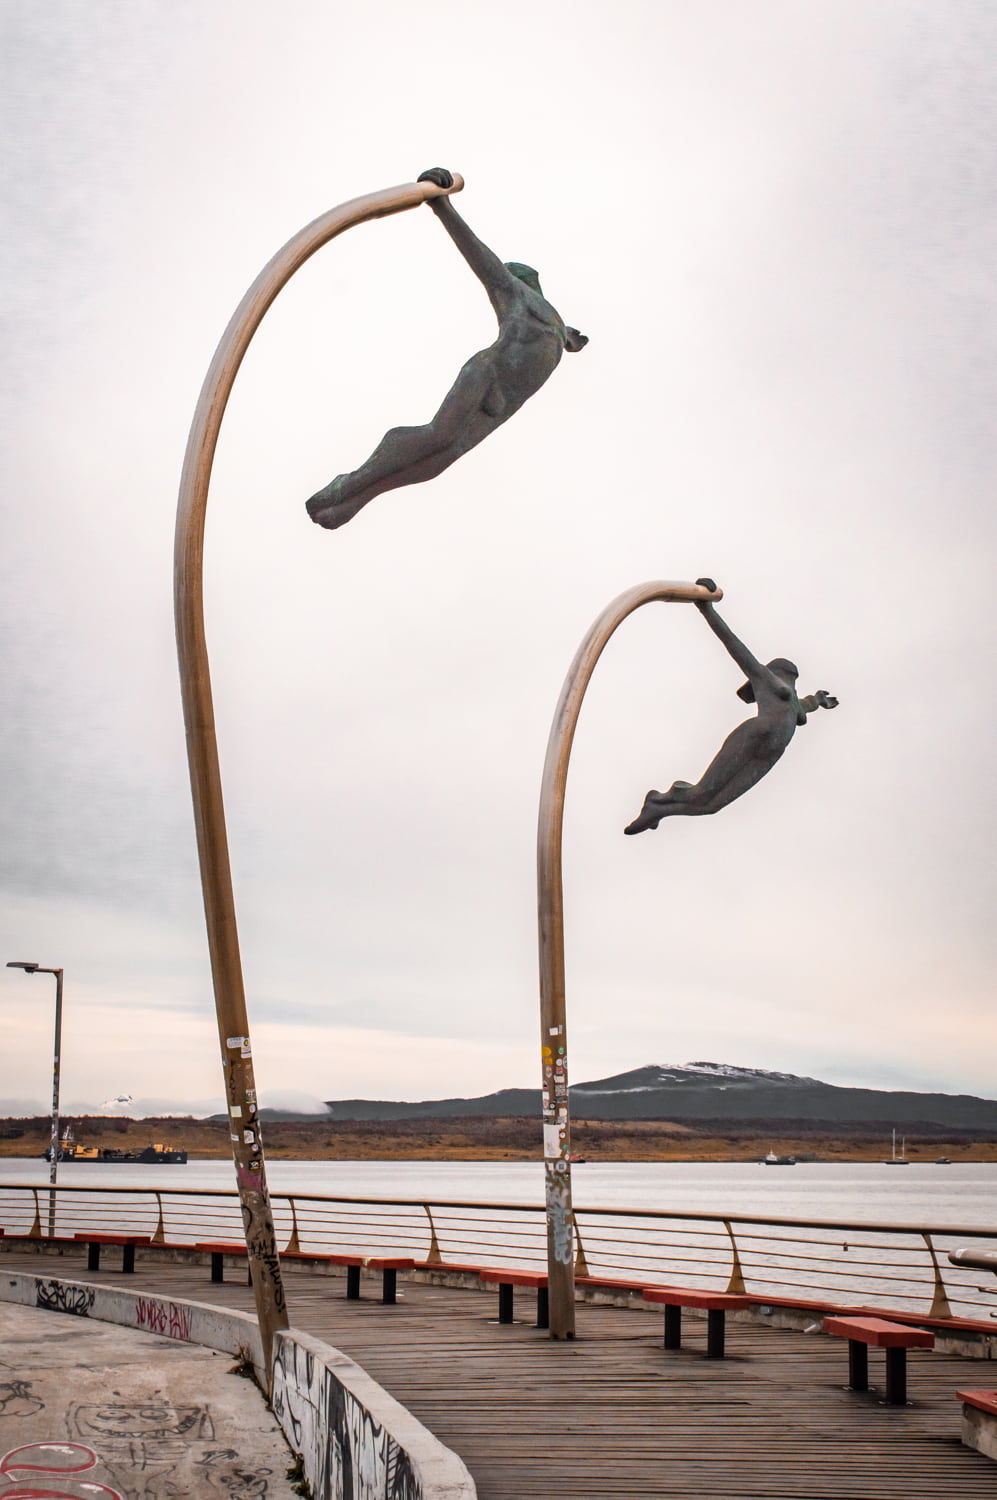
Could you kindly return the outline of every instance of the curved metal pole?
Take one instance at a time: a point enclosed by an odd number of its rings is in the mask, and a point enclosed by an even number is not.
[[[595,621],[579,648],[566,677],[552,723],[544,767],[539,808],[537,854],[541,1054],[550,1337],[571,1340],[575,1334],[573,1237],[567,1035],[566,1028],[562,859],[563,810],[569,759],[582,700],[598,659],[617,628],[631,613],[649,602],[719,601],[723,594],[692,583],[657,581],[635,586],[618,596]]]
[[[265,1363],[271,1369],[273,1332],[289,1326],[266,1181],[226,831],[204,623],[203,598],[203,541],[208,489],[220,425],[238,368],[264,315],[287,281],[316,251],[345,230],[369,220],[407,210],[464,186],[458,175],[449,191],[429,182],[405,184],[351,200],[320,217],[297,233],[265,266],[240,303],[219,344],[202,386],[187,444],[179,492],[174,559],[174,602],[180,677],[201,878],[232,1145]]]

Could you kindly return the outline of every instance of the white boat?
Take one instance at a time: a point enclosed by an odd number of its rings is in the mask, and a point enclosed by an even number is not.
[[[769,1151],[763,1160],[763,1164],[768,1165],[796,1165],[796,1157],[791,1155],[784,1156],[780,1156],[771,1151]]]

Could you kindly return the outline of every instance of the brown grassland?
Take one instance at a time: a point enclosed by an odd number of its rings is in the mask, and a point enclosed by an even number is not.
[[[814,1160],[880,1162],[889,1157],[889,1125],[881,1124],[846,1125],[816,1121],[576,1121],[572,1123],[572,1148],[577,1155],[591,1162],[682,1161],[760,1161],[768,1151]],[[313,1160],[535,1160],[539,1154],[540,1128],[536,1119],[479,1117],[387,1121],[263,1121],[265,1154],[272,1159]],[[185,1147],[191,1160],[229,1157],[226,1122],[182,1118],[133,1120],[90,1116],[71,1120],[76,1140],[84,1144],[138,1151],[153,1141]],[[923,1124],[906,1128],[906,1154],[911,1161],[932,1162],[943,1156],[954,1162],[997,1161],[997,1133]],[[40,1157],[49,1142],[50,1122],[46,1117],[0,1120],[0,1157]]]

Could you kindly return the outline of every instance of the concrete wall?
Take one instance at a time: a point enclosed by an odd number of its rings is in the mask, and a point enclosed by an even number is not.
[[[961,1439],[964,1444],[997,1461],[997,1418],[964,1402],[962,1410],[962,1422]]]
[[[476,1489],[462,1461],[439,1442],[417,1420],[344,1354],[305,1334],[295,1331],[277,1334],[271,1406],[292,1448],[302,1454],[314,1500],[439,1500],[474,1500]]]
[[[304,1470],[315,1500],[475,1500],[476,1490],[464,1464],[345,1354],[300,1331],[291,1330],[277,1335],[271,1404],[291,1448],[303,1456]],[[262,1389],[267,1389],[259,1333],[254,1316],[201,1303],[135,1293],[115,1287],[0,1269],[0,1300],[138,1329],[223,1351],[252,1364]]]

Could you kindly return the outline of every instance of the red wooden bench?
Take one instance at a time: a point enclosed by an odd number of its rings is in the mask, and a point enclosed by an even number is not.
[[[868,1390],[868,1349],[870,1345],[884,1348],[886,1361],[886,1403],[896,1405],[906,1405],[906,1350],[911,1347],[934,1348],[934,1333],[874,1317],[843,1317],[824,1317],[822,1330],[826,1333],[849,1340],[849,1388],[858,1391]]]
[[[575,1287],[595,1291],[604,1291],[611,1294],[642,1294],[651,1284],[647,1281],[634,1281],[585,1275],[575,1275]]]
[[[244,1242],[196,1242],[192,1248],[196,1251],[210,1254],[211,1264],[211,1283],[224,1283],[224,1255],[247,1257],[247,1250]],[[251,1284],[252,1279],[251,1272],[247,1263],[247,1283]]]
[[[119,1246],[123,1248],[122,1273],[134,1273],[135,1246],[147,1246],[151,1243],[150,1236],[102,1234],[88,1231],[75,1233],[74,1240],[87,1243],[88,1252],[87,1269],[91,1271],[99,1270],[101,1249],[102,1245]]]
[[[360,1300],[361,1269],[382,1272],[382,1304],[395,1305],[397,1292],[397,1270],[413,1270],[416,1265],[415,1259],[404,1257],[381,1257],[318,1252],[286,1251],[281,1254],[281,1259],[299,1259],[347,1267],[347,1285],[346,1296],[348,1300]]]
[[[514,1320],[514,1288],[518,1286],[536,1289],[537,1303],[536,1328],[549,1328],[549,1310],[548,1275],[544,1273],[497,1269],[479,1269],[478,1274],[481,1281],[486,1284],[497,1284],[499,1293],[499,1324],[511,1324]]]
[[[957,1396],[962,1402],[993,1416],[997,1417],[997,1390],[974,1389],[963,1391],[957,1391]]]
[[[677,1349],[681,1347],[681,1315],[683,1307],[707,1311],[707,1357],[723,1358],[725,1346],[725,1316],[727,1311],[752,1306],[755,1299],[740,1294],[716,1293],[692,1289],[668,1287],[644,1288],[642,1295],[645,1301],[664,1305],[664,1348]]]

